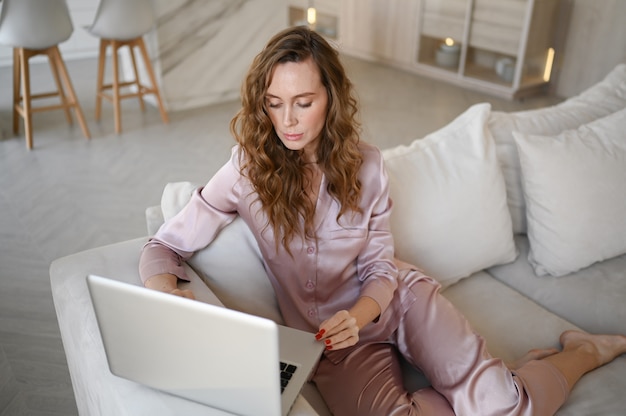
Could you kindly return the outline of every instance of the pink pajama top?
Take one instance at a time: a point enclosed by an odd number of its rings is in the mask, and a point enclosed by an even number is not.
[[[381,152],[372,145],[361,143],[360,148],[365,159],[358,176],[362,184],[361,213],[348,212],[337,219],[340,207],[327,191],[326,177],[322,177],[315,213],[315,225],[317,240],[304,240],[296,236],[289,245],[292,256],[279,244],[277,251],[273,230],[269,226],[251,183],[239,170],[239,148],[235,145],[230,159],[204,187],[195,191],[187,205],[174,217],[165,223],[143,249],[140,264],[140,273],[143,281],[156,274],[170,273],[188,281],[181,263],[212,242],[221,229],[239,215],[252,231],[262,254],[265,269],[275,292],[280,310],[287,325],[311,332],[317,332],[320,323],[340,310],[348,310],[362,296],[369,296],[378,303],[382,312],[378,319],[361,330],[359,345],[371,342],[384,342],[395,331],[402,315],[414,301],[414,297],[403,280],[409,270],[399,271],[394,256],[394,246],[389,224],[392,203],[389,197],[388,181]],[[327,357],[334,362],[340,362],[353,348],[326,352]]]

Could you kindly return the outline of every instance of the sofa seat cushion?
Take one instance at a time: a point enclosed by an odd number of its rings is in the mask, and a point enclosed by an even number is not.
[[[573,324],[546,310],[529,299],[497,280],[486,272],[479,272],[446,289],[443,293],[467,318],[477,333],[486,339],[488,349],[495,356],[508,361],[519,357],[532,348],[559,347],[558,337],[563,331],[576,328]],[[557,412],[557,416],[622,415],[626,404],[626,397],[623,393],[626,389],[626,357],[622,356],[611,363],[584,376],[575,387],[563,407]]]
[[[619,333],[626,334],[626,308],[624,304],[624,295],[626,291],[626,254],[593,265],[574,273],[562,277],[536,276],[528,260],[529,240],[523,235],[518,235],[515,240],[520,254],[514,263],[492,267],[487,271],[494,277],[558,315],[586,330],[595,333]]]
[[[485,271],[481,271],[444,290],[442,294],[456,306],[467,318],[476,332],[487,340],[489,351],[495,356],[508,361],[514,360],[533,348],[559,347],[558,337],[564,330],[576,328],[574,325],[546,310],[536,303],[496,279]]]

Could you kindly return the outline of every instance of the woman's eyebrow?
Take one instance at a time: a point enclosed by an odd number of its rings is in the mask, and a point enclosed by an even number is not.
[[[294,99],[310,96],[317,94],[313,92],[305,92],[296,95],[290,98],[296,98]],[[281,99],[281,97],[274,95],[270,93],[266,93],[266,98],[272,98]]]

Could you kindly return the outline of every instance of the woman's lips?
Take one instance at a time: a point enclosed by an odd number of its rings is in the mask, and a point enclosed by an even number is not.
[[[285,133],[284,136],[286,140],[291,141],[296,141],[302,138],[303,134],[302,133],[298,134],[289,134]]]

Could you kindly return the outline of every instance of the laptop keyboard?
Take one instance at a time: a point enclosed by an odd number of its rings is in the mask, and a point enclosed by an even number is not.
[[[284,363],[286,362],[280,362],[280,373],[281,389],[281,393],[283,393],[286,387],[293,376],[297,368],[295,365]]]

